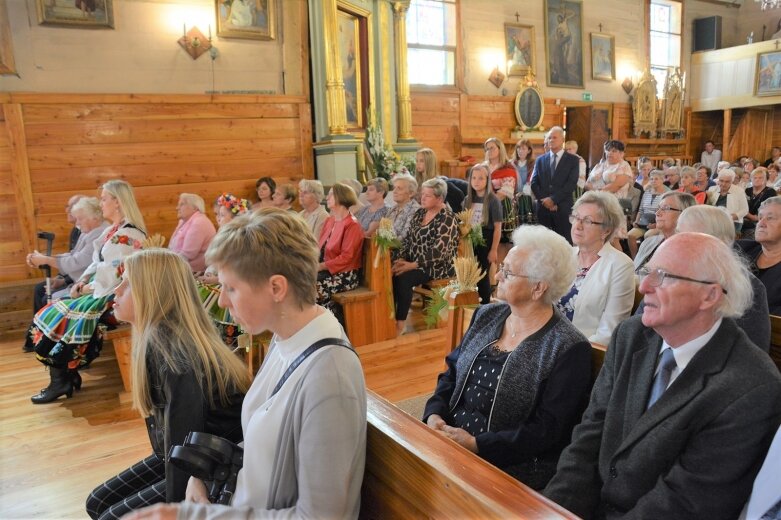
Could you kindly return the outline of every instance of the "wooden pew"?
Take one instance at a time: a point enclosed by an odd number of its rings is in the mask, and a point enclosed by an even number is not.
[[[120,324],[117,328],[103,332],[103,341],[111,341],[115,351],[115,354],[125,392],[130,392],[132,387],[131,378],[131,365],[132,345],[131,326],[128,324]]]
[[[390,339],[396,337],[395,320],[393,314],[391,262],[389,254],[383,255],[376,268],[373,262],[379,247],[370,239],[366,239],[364,243],[363,266],[363,278],[361,286],[354,290],[339,293],[333,296],[333,300],[342,305],[348,337],[354,346],[361,346]]]
[[[770,356],[771,358],[781,372],[781,316],[770,315],[771,329],[771,339]]]
[[[482,519],[499,518],[578,518],[571,513],[545,498],[461,446],[439,434],[369,390],[367,402],[367,446],[366,467],[363,481],[360,519],[432,518],[478,518]]]
[[[24,280],[0,282],[0,339],[7,340],[23,338],[27,329],[33,318],[33,292],[35,285],[41,281],[40,279],[24,279]]]

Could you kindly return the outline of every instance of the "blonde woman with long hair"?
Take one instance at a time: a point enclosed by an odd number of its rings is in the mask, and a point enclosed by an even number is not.
[[[182,444],[187,434],[192,431],[214,434],[238,443],[242,438],[240,419],[243,397],[250,385],[250,378],[245,366],[222,342],[213,323],[200,303],[197,289],[188,264],[177,254],[166,249],[155,248],[135,253],[126,259],[122,281],[116,290],[114,311],[117,317],[132,324],[133,340],[131,372],[133,382],[132,395],[133,405],[146,419],[153,454],[96,488],[87,500],[87,512],[93,518],[119,518],[130,511],[159,502],[177,502],[183,500],[189,476],[166,461],[166,455],[172,446]]]
[[[102,347],[102,335],[98,327],[98,322],[113,300],[114,290],[120,282],[121,266],[124,258],[136,250],[141,249],[146,235],[144,220],[136,203],[132,187],[124,181],[113,180],[103,184],[100,196],[100,205],[103,217],[111,225],[95,240],[92,262],[71,288],[71,299],[53,302],[39,310],[29,328],[24,350],[35,352],[37,360],[49,367],[50,384],[30,400],[35,404],[49,403],[64,395],[71,397],[75,389],[81,389],[81,379],[78,370],[87,366],[98,356]]]

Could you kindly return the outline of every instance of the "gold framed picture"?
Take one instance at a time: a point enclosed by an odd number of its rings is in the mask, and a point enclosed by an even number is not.
[[[217,35],[222,38],[230,38],[264,40],[275,40],[275,25],[274,0],[215,0],[217,27]]]
[[[114,28],[113,5],[113,0],[35,0],[38,16],[39,24],[44,25],[84,28],[95,28],[99,29]]]
[[[505,47],[507,66],[507,76],[525,76],[530,70],[535,71],[536,48],[535,45],[535,31],[533,26],[517,24],[513,24],[505,23]]]

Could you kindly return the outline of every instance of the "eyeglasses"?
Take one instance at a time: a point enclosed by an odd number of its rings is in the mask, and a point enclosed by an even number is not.
[[[656,213],[663,212],[672,212],[670,211],[682,212],[683,210],[666,206],[661,206],[661,205],[657,208]]]
[[[603,225],[605,223],[592,220],[591,216],[587,216],[582,218],[578,216],[574,215],[569,215],[569,222],[573,225],[576,221],[580,224],[585,225]]]
[[[516,277],[529,278],[530,278],[530,276],[521,274],[517,274],[513,273],[506,268],[504,263],[503,262],[498,265],[498,272],[501,273],[504,278]]]
[[[650,269],[646,267],[641,267],[636,270],[636,274],[639,276],[641,283],[645,278],[652,287],[660,287],[666,278],[686,281],[708,285],[714,284],[719,286],[718,282],[712,281],[700,280],[669,273],[661,269]],[[722,287],[721,289],[724,294],[728,292]]]

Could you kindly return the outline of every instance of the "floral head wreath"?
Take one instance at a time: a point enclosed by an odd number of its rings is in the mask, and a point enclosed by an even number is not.
[[[216,203],[217,205],[226,207],[233,215],[241,215],[247,213],[249,210],[249,200],[242,198],[238,198],[230,193],[224,193],[217,198]]]

